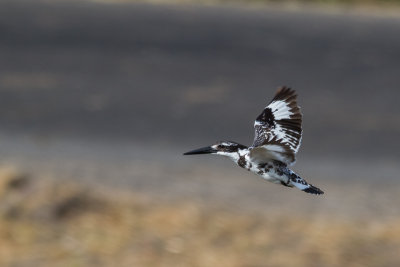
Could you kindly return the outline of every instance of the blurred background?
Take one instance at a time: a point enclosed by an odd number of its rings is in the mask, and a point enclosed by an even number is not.
[[[399,145],[400,125],[400,1],[234,1],[128,1],[43,1],[1,0],[0,8],[0,266],[333,266],[400,266]],[[324,191],[326,195],[316,196],[266,182],[225,159],[208,156],[182,156],[183,152],[208,145],[220,140],[233,140],[246,145],[253,143],[253,121],[273,96],[277,88],[284,85],[296,88],[303,114],[303,141],[294,170]]]

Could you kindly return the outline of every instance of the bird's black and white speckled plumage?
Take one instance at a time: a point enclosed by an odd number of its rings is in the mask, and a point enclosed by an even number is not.
[[[199,154],[214,154],[226,156],[231,159],[241,167],[261,176],[268,181],[290,187],[295,187],[305,192],[315,194],[323,194],[324,192],[318,188],[308,183],[293,171],[288,168],[295,163],[295,157],[300,147],[302,136],[302,115],[297,104],[297,96],[294,90],[286,87],[281,87],[277,92],[272,100],[257,118],[254,124],[255,132],[255,136],[252,146],[248,147],[236,143],[231,141],[222,141],[210,146],[188,152],[184,155]]]
[[[270,103],[257,118],[254,124],[255,131],[255,135],[250,156],[255,160],[259,160],[263,161],[265,157],[265,153],[270,154],[274,158],[288,164],[293,164],[295,161],[295,155],[298,151],[301,143],[302,134],[302,130],[301,126],[302,122],[302,115],[297,104],[295,91],[285,87],[281,87],[278,91],[273,99]]]

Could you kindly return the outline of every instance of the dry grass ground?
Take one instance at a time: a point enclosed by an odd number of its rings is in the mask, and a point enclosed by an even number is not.
[[[286,215],[278,212],[269,216],[228,211],[220,208],[207,206],[192,202],[166,203],[155,202],[144,195],[107,189],[96,188],[89,191],[87,187],[65,182],[56,182],[52,179],[34,178],[19,173],[13,169],[2,167],[0,171],[0,266],[231,266],[400,266],[400,218],[377,223],[373,218],[369,221],[335,219],[326,214],[315,217]]]

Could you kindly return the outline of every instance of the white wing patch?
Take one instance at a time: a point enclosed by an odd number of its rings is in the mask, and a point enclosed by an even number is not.
[[[266,108],[270,108],[271,109],[274,116],[275,120],[288,119],[290,119],[290,116],[294,114],[294,113],[290,111],[290,108],[286,102],[284,101],[278,100],[280,101],[274,101],[269,104]]]
[[[285,152],[284,148],[282,146],[278,145],[267,145],[269,144],[263,146],[263,147],[268,150],[278,152]]]

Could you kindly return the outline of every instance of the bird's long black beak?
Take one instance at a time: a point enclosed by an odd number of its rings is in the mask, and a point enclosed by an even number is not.
[[[207,154],[216,153],[217,151],[218,150],[211,148],[213,147],[207,146],[209,147],[205,147],[190,151],[183,154],[184,155],[188,155],[203,154]]]

